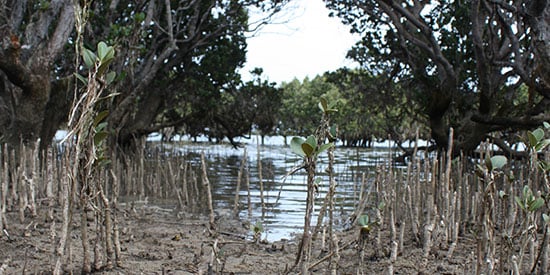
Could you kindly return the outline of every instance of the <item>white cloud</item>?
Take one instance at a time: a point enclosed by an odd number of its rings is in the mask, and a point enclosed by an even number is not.
[[[341,23],[338,18],[330,18],[322,0],[300,0],[292,2],[293,5],[282,11],[288,18],[289,22],[282,24],[273,24],[265,26],[256,36],[248,39],[248,45],[247,62],[241,72],[246,80],[250,77],[248,72],[256,67],[264,68],[264,77],[268,76],[269,81],[279,82],[288,82],[295,78],[302,80],[307,76],[311,78],[326,71],[331,71],[344,66],[354,66],[352,61],[345,59],[346,53],[358,38],[349,33],[349,28]]]

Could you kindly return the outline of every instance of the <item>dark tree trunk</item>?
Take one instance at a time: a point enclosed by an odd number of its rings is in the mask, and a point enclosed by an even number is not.
[[[550,99],[550,1],[546,0],[532,0],[527,6],[528,21],[533,31],[533,43],[535,47],[535,51],[537,54],[535,76],[540,80],[539,85],[540,89],[544,90],[543,94],[548,99]]]
[[[40,143],[41,149],[45,149],[56,134],[57,130],[61,128],[62,124],[66,122],[70,110],[74,88],[74,78],[69,77],[67,78],[53,82],[49,99],[47,103],[42,126],[40,133],[41,145]]]
[[[40,139],[40,148],[45,149],[51,142],[56,132],[67,119],[71,101],[70,97],[71,93],[72,82],[68,79],[51,83],[45,77],[35,76],[30,89],[24,90],[16,86],[10,84],[0,95],[0,108],[3,109],[0,115],[0,121],[5,122],[0,125],[1,141],[9,144],[16,145],[21,142],[26,143],[33,143]]]
[[[119,112],[111,112],[114,114],[119,114],[122,116],[111,115],[109,122],[116,130],[116,134],[113,141],[121,149],[127,153],[134,152],[139,149],[138,147],[143,145],[141,141],[145,136],[153,132],[161,130],[162,126],[155,127],[155,120],[159,112],[163,105],[163,95],[158,92],[151,92],[144,94],[144,97],[140,102],[136,103],[135,114],[130,117],[127,113]]]
[[[429,125],[431,130],[431,134],[438,148],[442,149],[446,149],[448,142],[448,137],[449,125],[445,118],[446,115],[451,105],[451,94],[454,89],[457,89],[451,84],[447,83],[438,88],[429,87],[433,84],[426,78],[426,83],[422,83],[422,87],[427,90],[431,90],[430,95],[429,103],[426,110],[429,120]]]
[[[0,35],[3,39],[0,44],[0,142],[16,145],[22,141],[26,143],[33,143],[39,139],[43,143],[42,147],[50,143],[55,131],[62,121],[66,120],[69,101],[65,100],[67,96],[68,83],[59,80],[52,74],[54,62],[62,52],[74,27],[74,8],[71,0],[51,1],[47,7],[38,8],[31,5],[27,5],[27,1],[9,1],[0,12],[0,22],[5,28],[0,29]]]

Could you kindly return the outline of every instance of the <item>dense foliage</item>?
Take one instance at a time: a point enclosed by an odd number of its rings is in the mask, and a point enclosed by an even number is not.
[[[251,94],[239,90],[253,84],[242,84],[237,70],[244,64],[246,49],[246,34],[252,27],[248,20],[248,14],[251,9],[263,12],[267,16],[257,24],[265,24],[287,1],[262,1],[252,0],[230,1],[223,0],[177,1],[125,1],[117,0],[83,1],[58,0],[52,1],[5,1],[0,4],[0,29],[2,37],[0,56],[0,141],[17,145],[22,137],[24,142],[34,142],[40,138],[48,143],[55,132],[66,120],[75,89],[74,72],[87,76],[86,68],[78,66],[76,46],[81,43],[92,49],[101,41],[114,46],[116,53],[110,67],[118,76],[105,92],[117,95],[101,107],[109,111],[108,122],[113,143],[124,146],[133,145],[149,133],[169,127],[199,128],[203,132],[207,129],[224,129],[214,134],[231,137],[243,133],[243,125],[234,125],[224,120],[231,116],[226,112],[238,109],[229,107],[236,98]],[[75,30],[75,11],[81,11],[85,16],[79,19],[79,28]],[[242,122],[250,124],[252,117]]]
[[[339,127],[340,136],[346,145],[368,146],[373,140],[389,138],[400,142],[415,137],[417,128],[421,138],[433,139],[440,148],[447,147],[449,129],[454,127],[456,152],[474,150],[481,140],[490,138],[504,149],[515,139],[517,130],[530,129],[549,119],[550,93],[549,6],[547,1],[449,1],[429,3],[425,1],[325,1],[329,8],[363,38],[349,53],[349,57],[359,62],[362,69],[342,69],[310,79],[296,80],[278,85],[263,80],[261,68],[255,71],[253,80],[244,83],[238,73],[246,58],[246,35],[254,28],[249,21],[250,10],[262,11],[267,15],[258,25],[265,23],[289,1],[227,0],[173,1],[132,1],[118,0],[82,1],[57,0],[53,1],[4,1],[0,6],[0,33],[3,37],[0,49],[0,141],[14,144],[43,140],[47,144],[55,132],[66,121],[69,106],[77,89],[74,72],[87,76],[87,69],[81,67],[76,45],[81,43],[91,50],[101,41],[114,46],[116,54],[109,68],[118,76],[104,92],[117,95],[101,102],[99,109],[108,110],[107,120],[111,143],[134,149],[150,133],[170,129],[171,133],[207,136],[213,140],[246,136],[255,129],[263,136],[272,134],[307,136],[321,118],[315,112],[320,97],[325,97],[340,110],[332,119]],[[85,27],[75,29],[75,10],[86,14],[77,25]]]
[[[363,39],[349,52],[349,56],[375,75],[393,79],[400,87],[394,95],[404,95],[418,113],[427,118],[432,137],[441,149],[448,145],[448,129],[455,128],[455,153],[473,151],[482,140],[490,138],[507,150],[503,139],[507,139],[517,130],[534,128],[550,118],[550,33],[549,29],[550,6],[547,1],[419,1],[360,1],[332,0],[327,2],[327,7],[356,33],[362,34]]]
[[[321,112],[317,106],[320,98],[324,98],[334,106],[338,111],[332,115],[332,121],[338,128],[338,137],[345,146],[371,146],[373,142],[389,139],[399,144],[405,141],[415,139],[417,130],[419,130],[420,138],[428,138],[428,129],[424,126],[427,118],[413,112],[417,106],[407,98],[405,90],[390,79],[379,76],[375,76],[363,69],[349,69],[343,68],[336,71],[328,72],[311,80],[307,78],[302,81],[296,79],[288,83],[282,83],[283,96],[282,105],[280,111],[278,134],[285,136],[297,135],[306,136],[314,131],[321,119]]]

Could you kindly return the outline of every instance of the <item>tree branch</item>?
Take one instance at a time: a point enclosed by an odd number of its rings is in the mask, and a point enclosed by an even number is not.
[[[5,51],[0,51],[0,68],[5,74],[11,83],[21,88],[25,92],[30,92],[33,88],[33,84],[35,81],[36,76],[32,74],[30,70],[21,63],[20,58],[20,49],[15,48],[11,46]]]
[[[395,27],[399,29],[398,34],[403,36],[405,39],[410,41],[417,46],[422,49],[432,58],[436,65],[440,70],[442,77],[440,77],[440,81],[447,83],[450,85],[455,85],[457,80],[456,73],[454,67],[444,56],[441,51],[440,44],[434,36],[434,32],[420,17],[420,13],[413,14],[408,10],[401,6],[399,2],[388,0],[377,1],[384,11],[390,18]],[[408,22],[417,27],[423,37],[426,41],[421,40],[412,34],[415,32],[406,28],[402,20],[400,20],[400,16],[406,19],[404,22]],[[416,8],[420,10],[422,8]]]
[[[48,52],[46,59],[53,62],[60,53],[64,48],[67,43],[67,39],[70,35],[74,28],[74,23],[75,19],[74,12],[74,7],[72,3],[63,5],[63,7],[57,22],[56,28],[52,35],[50,35],[49,43],[47,48]]]
[[[475,122],[489,125],[493,125],[504,126],[508,128],[518,129],[531,129],[539,126],[546,121],[550,121],[550,114],[535,116],[513,117],[491,117],[475,114],[471,119]]]
[[[504,155],[510,158],[517,159],[524,159],[528,157],[529,156],[528,152],[522,151],[513,150],[505,141],[499,138],[490,136],[487,136],[487,139],[502,150]]]

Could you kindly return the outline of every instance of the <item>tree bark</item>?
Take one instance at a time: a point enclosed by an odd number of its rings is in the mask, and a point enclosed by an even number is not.
[[[74,27],[74,7],[71,0],[48,1],[48,4],[34,9],[28,7],[26,1],[11,1],[5,9],[0,12],[1,18],[10,18],[9,22],[0,22],[9,26],[0,31],[1,37],[9,37],[9,40],[5,39],[0,43],[0,93],[0,109],[5,112],[0,112],[0,141],[15,145],[21,142],[33,143],[40,138],[43,143],[49,143],[54,134],[56,129],[64,118],[58,108],[64,104],[59,99],[64,97],[66,89],[59,87],[60,82],[52,78],[53,64],[62,52]]]
[[[527,21],[531,27],[533,35],[533,43],[537,57],[536,61],[537,65],[534,76],[540,80],[539,85],[540,89],[544,91],[543,94],[547,99],[550,99],[550,2],[547,0],[533,0],[528,2],[526,13],[528,14]]]

